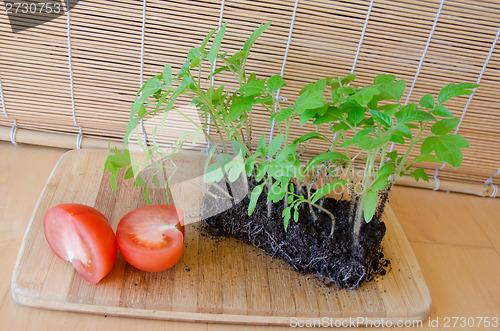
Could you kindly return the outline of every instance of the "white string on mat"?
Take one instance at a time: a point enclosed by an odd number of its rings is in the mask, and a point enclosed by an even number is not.
[[[369,6],[363,27],[358,45],[357,52],[356,52],[351,71],[351,75],[354,72],[357,62],[360,52],[364,39],[364,38],[369,20],[373,6],[374,0],[371,0]]]
[[[220,11],[218,27],[219,30],[222,25],[223,16],[224,10],[225,0],[221,0]],[[217,60],[215,57],[214,62],[214,63],[211,69],[211,86],[213,86],[214,82],[214,74],[216,67]],[[211,115],[212,114],[208,113],[207,118],[207,134],[210,135]],[[211,145],[210,143],[210,139],[208,139],[206,152],[208,156],[208,154],[210,150]]]
[[[71,105],[72,107],[72,116],[74,125],[78,127],[79,131],[77,138],[76,148],[81,149],[82,138],[83,138],[82,126],[77,122],[76,117],[75,101],[74,92],[74,83],[72,67],[72,60],[71,41],[71,37],[70,14],[70,5],[69,0],[66,0],[67,18],[67,34],[68,56],[68,66],[70,82]]]
[[[419,75],[422,67],[432,39],[434,33],[444,4],[445,0],[442,0],[436,14],[434,22],[427,39],[426,45],[423,52],[416,72],[411,86],[405,102],[405,105],[407,105],[409,101]],[[393,141],[390,148],[389,153],[393,151],[395,144]]]
[[[287,43],[285,50],[280,76],[283,78],[290,46],[292,37],[293,29],[297,11],[299,0],[296,0],[295,2],[290,25]],[[274,117],[272,123],[270,133],[269,144],[273,139],[273,138],[275,127],[276,122]],[[287,100],[287,99],[280,96],[280,89],[278,89],[276,93],[276,99],[279,100]],[[275,103],[274,108],[274,113],[276,113],[277,109],[277,103]]]
[[[146,0],[143,0],[142,15],[141,39],[141,43],[140,64],[140,87],[142,87],[143,83],[144,61],[144,56],[145,50],[144,52],[145,44],[145,33],[146,11]],[[146,147],[148,139],[147,137],[147,133],[144,126],[143,119],[141,118],[139,123],[140,125],[141,132],[143,139],[143,143]]]
[[[498,177],[496,176],[500,175],[500,168],[499,168],[496,174],[489,177],[485,182],[486,185],[488,185],[492,186],[493,190],[492,194],[490,196],[491,198],[495,198],[497,196],[498,192],[498,186],[494,184],[493,183],[493,177]]]
[[[496,34],[496,35],[484,64],[476,82],[479,85],[483,75],[487,67],[493,53],[498,42],[500,34],[500,25]],[[475,88],[472,93],[471,93],[462,113],[460,120],[454,132],[455,135],[459,130],[464,118],[468,108],[476,92],[477,88]],[[439,190],[440,182],[438,178],[439,170],[443,169],[445,165],[443,162],[442,166],[435,171],[434,179],[436,180],[436,185],[434,190]]]
[[[18,128],[17,121],[17,120],[9,116],[8,115],[6,109],[4,98],[3,90],[2,86],[1,77],[0,75],[0,100],[2,107],[3,112],[6,119],[9,120],[13,121],[13,126],[12,124],[10,136],[11,143],[17,146],[17,143],[15,139],[16,133]]]

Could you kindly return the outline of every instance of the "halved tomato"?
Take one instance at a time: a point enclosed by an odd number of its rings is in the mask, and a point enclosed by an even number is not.
[[[180,258],[183,252],[184,230],[184,215],[183,211],[173,206],[167,205],[150,205],[133,210],[125,215],[120,221],[117,227],[116,236],[118,246],[126,261],[136,268],[144,271],[155,272],[163,271],[173,266]]]
[[[89,206],[78,204],[63,204],[50,208],[46,213],[43,221],[44,233],[48,243],[51,248],[58,257],[73,264],[74,267],[79,274],[90,283],[96,284],[109,273],[115,264],[117,253],[117,246],[115,236],[109,222],[104,215],[94,208]]]

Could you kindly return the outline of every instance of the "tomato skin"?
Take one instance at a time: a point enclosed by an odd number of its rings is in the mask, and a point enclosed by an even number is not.
[[[44,233],[49,246],[58,257],[64,260],[72,263],[78,273],[85,279],[92,284],[96,284],[110,272],[115,263],[118,250],[114,233],[109,222],[104,215],[94,208],[89,206],[78,204],[62,204],[50,208],[46,213],[43,221]]]
[[[150,205],[133,210],[125,215],[120,221],[117,227],[116,234],[116,238],[119,249],[126,261],[138,269],[150,272],[160,272],[168,269],[175,265],[182,255],[183,250],[184,232],[184,215],[183,211],[173,206],[167,205]]]

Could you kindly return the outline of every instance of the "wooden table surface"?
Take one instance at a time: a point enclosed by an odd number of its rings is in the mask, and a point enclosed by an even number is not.
[[[453,317],[474,318],[476,326],[481,317],[500,318],[500,199],[483,198],[474,196],[395,186],[390,199],[390,203],[414,250],[430,290],[433,301],[433,309],[429,320],[416,329],[461,329],[459,321],[454,328],[445,328],[445,322],[449,319],[449,325],[454,325]],[[118,330],[122,331],[135,330],[242,330],[285,329],[281,327],[259,327],[159,321],[64,312],[24,307],[14,302],[11,296],[10,283],[20,244],[32,212],[45,183],[58,159],[66,150],[28,145],[13,146],[11,143],[0,141],[0,250],[2,257],[0,272],[0,330],[22,331],[27,330]],[[487,329],[483,326],[477,330]]]

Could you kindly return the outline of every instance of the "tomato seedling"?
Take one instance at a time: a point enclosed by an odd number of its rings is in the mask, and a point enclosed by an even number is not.
[[[96,284],[108,274],[114,266],[117,254],[117,245],[114,233],[109,222],[104,215],[94,208],[85,205],[77,204],[63,204],[50,208],[45,214],[43,222],[44,233],[47,241],[53,252],[60,258],[73,264],[76,271],[85,279],[92,284]]]
[[[119,249],[127,262],[138,269],[151,272],[158,272],[166,270],[170,268],[177,263],[181,256],[183,251],[184,231],[184,215],[183,211],[173,206],[167,205],[150,205],[133,210],[125,215],[119,222],[116,233],[116,237]]]

